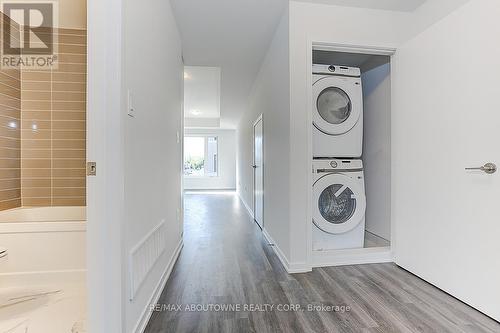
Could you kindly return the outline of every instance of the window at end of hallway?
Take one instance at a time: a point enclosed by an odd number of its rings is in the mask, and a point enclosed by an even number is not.
[[[214,177],[218,176],[218,138],[215,136],[186,136],[184,139],[184,177]]]

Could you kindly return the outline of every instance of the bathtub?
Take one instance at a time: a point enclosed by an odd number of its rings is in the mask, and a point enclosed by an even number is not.
[[[49,332],[54,333],[85,332],[85,320],[86,294],[85,290],[86,260],[86,207],[51,207],[27,208],[23,207],[0,212],[0,248],[7,248],[7,255],[0,258],[0,333],[9,332]]]
[[[7,255],[0,259],[0,275],[11,274],[34,274],[42,272],[51,272],[84,271],[86,266],[86,207],[50,207],[8,209],[0,212],[0,248],[7,248]]]

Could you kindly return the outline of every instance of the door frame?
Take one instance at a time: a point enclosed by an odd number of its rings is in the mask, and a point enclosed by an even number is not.
[[[96,176],[87,177],[87,231],[86,236],[87,250],[87,315],[89,332],[122,332],[125,326],[125,314],[124,301],[127,294],[124,270],[126,257],[124,250],[124,231],[123,227],[125,171],[124,154],[124,135],[125,109],[123,79],[123,5],[121,0],[87,0],[87,161],[92,161],[97,163]]]
[[[264,188],[265,184],[264,177],[264,166],[265,162],[264,155],[264,125],[263,114],[261,113],[253,123],[252,128],[252,152],[253,156],[252,157],[253,165],[255,165],[255,127],[260,121],[262,124],[262,180],[262,184],[263,196],[264,198]],[[253,176],[252,174],[253,180],[253,189],[252,193],[253,215],[254,220],[257,224],[263,231],[264,227],[264,199],[262,205],[262,226],[259,225],[255,219],[256,213],[256,197],[255,193],[256,177],[256,168],[252,168]]]
[[[314,183],[312,175],[309,178],[309,184],[308,199],[306,205],[306,213],[307,219],[309,225],[306,236],[307,242],[307,265],[309,270],[315,267],[334,266],[350,264],[361,264],[391,262],[393,261],[393,251],[395,248],[395,223],[391,217],[391,240],[390,247],[368,248],[330,251],[320,258],[313,258],[312,242],[313,222],[312,224],[313,208],[313,193],[312,189]],[[330,51],[376,55],[385,55],[390,57],[392,67],[394,56],[397,50],[395,47],[389,47],[385,45],[357,45],[316,40],[308,38],[307,43],[307,67],[308,73],[312,73],[312,66],[313,62],[312,55],[314,50]],[[308,161],[308,170],[313,170],[312,159],[313,153],[312,132],[313,106],[312,75],[308,75],[308,86],[307,97],[308,103],[307,115],[308,129],[307,137]],[[391,190],[391,211],[394,206],[394,198]],[[391,180],[392,178],[393,169],[391,169]]]

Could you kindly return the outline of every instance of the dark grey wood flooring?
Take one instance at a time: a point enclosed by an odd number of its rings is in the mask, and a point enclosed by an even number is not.
[[[185,220],[184,247],[163,293],[146,329],[146,333],[175,332],[365,332],[448,332],[452,333],[479,332],[500,332],[500,324],[393,264],[378,264],[315,269],[309,273],[290,275],[286,273],[272,249],[262,237],[260,230],[250,217],[235,194],[206,194],[185,194]],[[233,305],[232,311],[224,311],[219,307]],[[185,306],[206,306],[188,311]],[[244,304],[258,306],[262,308],[244,308]],[[286,305],[294,305],[296,309],[288,309]],[[174,309],[175,304],[181,306],[180,310]],[[212,311],[206,311],[210,305]]]

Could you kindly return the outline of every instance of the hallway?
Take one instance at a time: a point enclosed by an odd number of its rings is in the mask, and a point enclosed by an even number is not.
[[[380,332],[500,332],[499,324],[457,300],[392,264],[350,266],[315,269],[309,273],[288,275],[236,194],[232,192],[190,192],[185,194],[185,206],[184,247],[146,329],[146,333],[176,332]],[[219,310],[215,305],[241,305],[240,309],[233,311],[186,311],[186,305],[201,304]],[[249,309],[245,306],[254,305],[261,308]],[[287,309],[287,305],[294,305],[295,309]],[[181,305],[180,309],[172,306]]]

